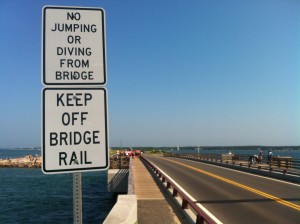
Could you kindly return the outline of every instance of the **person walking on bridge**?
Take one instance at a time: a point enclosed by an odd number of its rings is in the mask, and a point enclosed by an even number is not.
[[[258,162],[261,163],[262,163],[263,159],[263,153],[261,149],[260,149],[258,157]]]
[[[271,165],[273,154],[271,150],[269,150],[268,155],[268,164],[270,164]]]

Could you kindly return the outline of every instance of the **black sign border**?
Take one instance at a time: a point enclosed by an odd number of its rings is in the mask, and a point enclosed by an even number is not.
[[[78,87],[72,88],[56,88],[46,87],[48,88],[43,88],[42,93],[42,129],[43,133],[42,140],[42,171],[46,174],[72,173],[76,172],[85,171],[103,171],[108,169],[109,167],[109,157],[108,153],[109,153],[108,131],[108,116],[107,93],[107,89],[103,87],[96,87],[76,88]],[[67,169],[47,170],[46,167],[46,162],[45,135],[45,106],[46,102],[45,101],[45,92],[49,90],[51,91],[54,90],[97,90],[104,91],[104,98],[105,104],[104,102],[105,120],[105,144],[106,148],[105,154],[106,166],[100,167],[78,168]]]
[[[72,85],[77,85],[75,86],[82,85],[106,85],[107,79],[107,73],[106,52],[106,33],[105,22],[105,13],[104,9],[100,8],[96,8],[72,7],[66,7],[50,6],[44,6],[43,11],[42,20],[43,18],[42,25],[43,23],[42,32],[42,81],[44,85],[54,85],[58,86],[67,85],[65,86]],[[45,65],[46,57],[45,47],[46,39],[46,34],[45,36],[46,28],[46,10],[48,9],[52,9],[73,10],[84,10],[101,11],[102,13],[102,26],[103,54],[103,68],[104,80],[103,82],[95,83],[97,82],[90,83],[92,82],[76,83],[68,82],[60,83],[50,82],[46,82],[46,63]]]

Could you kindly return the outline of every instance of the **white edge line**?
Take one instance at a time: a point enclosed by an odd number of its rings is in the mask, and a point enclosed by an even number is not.
[[[156,165],[155,165],[160,171],[162,173],[169,179],[182,191],[193,201],[198,201],[194,198],[187,192],[175,181],[169,176],[164,172]],[[220,224],[224,224],[210,212],[200,203],[196,202],[198,203],[195,203],[198,207],[204,211],[209,217],[215,221],[215,223]],[[152,161],[151,162],[154,164]]]

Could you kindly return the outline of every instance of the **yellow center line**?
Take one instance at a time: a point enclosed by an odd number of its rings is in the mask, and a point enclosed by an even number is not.
[[[183,166],[196,171],[207,175],[217,179],[233,185],[247,190],[251,192],[255,193],[262,196],[275,201],[279,203],[297,210],[300,211],[300,206],[296,204],[289,202],[277,197],[264,192],[247,186],[231,180],[225,178],[206,171],[202,170],[186,164],[176,161],[164,158],[160,158],[170,162]]]

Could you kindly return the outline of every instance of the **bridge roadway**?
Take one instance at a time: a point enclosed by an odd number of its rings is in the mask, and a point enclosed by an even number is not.
[[[285,182],[259,176],[203,163],[184,159],[167,157],[157,157],[144,155],[142,156],[156,165],[174,180],[182,187],[193,197],[214,215],[223,223],[247,223],[251,224],[256,223],[300,223],[300,185]]]

